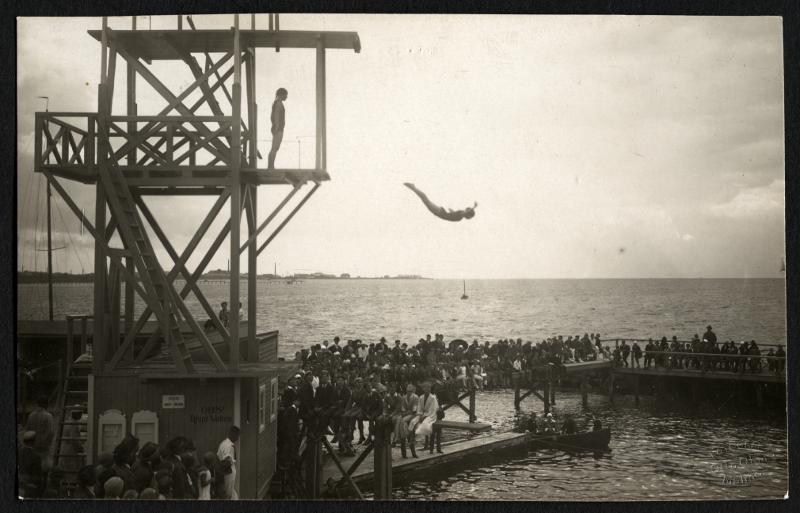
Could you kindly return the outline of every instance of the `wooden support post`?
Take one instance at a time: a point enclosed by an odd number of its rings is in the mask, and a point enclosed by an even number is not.
[[[754,383],[755,388],[756,400],[757,405],[759,408],[763,407],[764,402],[763,391],[763,384],[759,382],[755,382],[757,383]]]
[[[87,319],[85,315],[81,319],[81,331],[80,348],[81,354],[88,353],[88,340],[87,323]]]
[[[551,383],[549,380],[543,382],[543,386],[544,412],[545,414],[550,413],[551,409],[550,396],[550,391]]]
[[[474,387],[470,389],[469,400],[469,422],[474,424],[477,420],[476,411],[476,391]]]
[[[520,396],[520,386],[519,382],[515,382],[514,387],[514,407],[516,411],[520,411],[520,405],[521,401]]]
[[[229,300],[231,321],[229,325],[231,338],[229,364],[232,370],[238,369],[240,357],[239,337],[240,269],[240,261],[239,256],[241,216],[240,206],[241,202],[241,58],[239,23],[239,16],[237,13],[234,17],[234,39],[233,43],[234,51],[234,73],[232,89],[233,109],[232,123],[231,152],[231,200],[230,261],[230,296]]]
[[[392,500],[392,457],[391,438],[392,424],[391,419],[385,416],[380,416],[374,423],[376,431],[374,438],[374,474],[375,500]]]
[[[258,347],[258,340],[256,339],[257,325],[256,321],[257,315],[257,248],[255,243],[248,246],[248,291],[247,295],[248,301],[247,309],[248,323],[248,347],[247,352],[249,361],[256,362],[259,360]],[[256,227],[257,203],[257,186],[253,184],[247,187],[250,197],[250,213],[246,212],[248,232],[248,237],[252,235]],[[236,257],[238,260],[238,253]]]
[[[615,375],[613,371],[609,374],[608,389],[609,400],[612,404],[614,401],[614,391]]]
[[[698,399],[698,384],[697,380],[692,380],[690,384],[691,389],[691,393],[692,401],[696,406]]]
[[[586,378],[582,378],[580,383],[581,399],[583,408],[588,408],[588,389],[586,381]]]
[[[640,395],[640,386],[641,376],[637,375],[636,375],[634,379],[634,388],[635,402],[635,406],[639,407]]]
[[[551,406],[556,404],[555,382],[556,383],[551,374],[551,379],[549,383],[550,399]]]
[[[124,303],[125,307],[125,312],[124,333],[127,334],[133,327],[134,320],[133,318],[135,314],[134,310],[135,304],[135,297],[134,293],[135,289],[134,284],[127,280],[125,281],[125,299]],[[134,262],[132,258],[125,258],[125,264],[128,269],[134,269]]]
[[[66,316],[67,326],[67,336],[66,355],[67,365],[69,365],[75,360],[74,355],[74,319],[70,316]]]
[[[96,375],[103,370],[106,352],[104,346],[106,342],[105,337],[106,260],[105,239],[95,242],[94,268],[93,363],[93,371]],[[97,160],[99,166],[107,166],[107,146],[102,131],[107,129],[107,110],[108,100],[106,96],[106,69],[108,44],[107,27],[107,18],[103,16],[101,42],[101,82],[98,86],[98,119],[101,136],[98,142],[98,153]],[[95,213],[96,238],[103,237],[102,227],[106,226],[106,199],[103,185],[96,184]]]
[[[305,453],[305,473],[306,489],[309,495],[308,499],[317,499],[321,497],[322,481],[322,448],[321,443],[318,439],[313,441],[309,440]]]
[[[323,42],[320,38],[317,42],[316,61],[316,157],[315,168],[318,170],[326,170],[326,84],[325,73],[326,75],[325,48]]]
[[[111,300],[109,321],[110,319],[110,342],[108,345],[110,355],[120,346],[120,313],[121,307],[120,303],[121,297],[121,287],[119,262],[116,258],[112,258],[111,270],[109,278],[110,300]]]

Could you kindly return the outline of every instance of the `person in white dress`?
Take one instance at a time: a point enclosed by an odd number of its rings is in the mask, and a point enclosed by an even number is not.
[[[417,407],[416,416],[409,422],[410,440],[410,445],[412,456],[416,457],[415,450],[415,440],[416,436],[426,437],[432,435],[433,424],[436,420],[436,413],[438,409],[438,402],[436,396],[431,393],[431,385],[429,381],[421,383],[422,393],[419,397]]]
[[[224,479],[224,490],[226,499],[235,500],[239,499],[238,489],[236,481],[237,469],[238,464],[236,456],[236,443],[239,439],[240,435],[240,428],[236,426],[230,426],[228,437],[220,443],[217,453],[217,457],[223,469]]]

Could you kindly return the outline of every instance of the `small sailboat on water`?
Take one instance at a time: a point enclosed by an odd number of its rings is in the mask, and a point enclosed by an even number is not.
[[[467,300],[469,297],[466,293],[465,279],[463,282],[463,293],[461,297],[461,300]]]

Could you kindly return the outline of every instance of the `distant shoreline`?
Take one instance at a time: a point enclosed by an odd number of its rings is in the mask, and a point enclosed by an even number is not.
[[[684,280],[688,281],[703,280],[785,280],[785,276],[771,277],[686,277],[672,278],[650,277],[618,278],[466,278],[433,278],[417,276],[350,277],[342,277],[329,275],[323,276],[285,276],[259,275],[257,281],[279,282],[277,281],[297,282],[322,280],[327,281],[373,281],[377,280],[414,281],[418,280],[433,281],[515,281],[610,281],[663,280]],[[94,273],[85,274],[53,273],[53,283],[92,283],[94,279]],[[47,274],[43,272],[17,272],[17,284],[47,284]],[[228,276],[209,274],[200,277],[199,282],[230,281]],[[248,275],[244,274],[239,280],[246,280]],[[184,281],[179,278],[175,281]]]

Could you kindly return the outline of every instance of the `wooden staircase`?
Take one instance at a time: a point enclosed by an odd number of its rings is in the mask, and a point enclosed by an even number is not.
[[[185,343],[178,321],[176,305],[181,303],[158,261],[148,236],[144,229],[129,187],[117,163],[109,159],[106,166],[100,166],[100,180],[105,190],[110,209],[116,221],[119,234],[125,248],[125,256],[133,259],[139,282],[144,289],[143,297],[160,323],[171,354],[180,372],[194,372],[194,367],[190,353]],[[108,149],[108,135],[101,130],[101,137],[105,136]],[[135,270],[129,269],[131,273]]]

